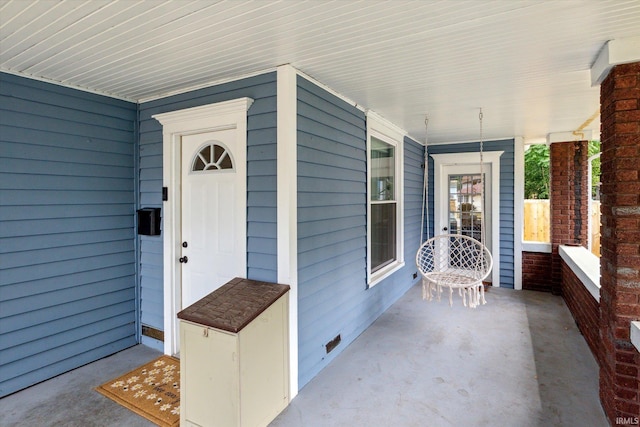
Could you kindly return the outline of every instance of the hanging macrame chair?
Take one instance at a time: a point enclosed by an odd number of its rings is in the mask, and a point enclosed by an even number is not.
[[[440,300],[444,288],[449,288],[449,304],[453,305],[453,293],[456,288],[462,298],[464,306],[475,308],[480,304],[486,304],[483,281],[488,277],[493,266],[493,260],[490,252],[484,244],[484,185],[483,162],[482,112],[480,109],[480,181],[481,217],[480,221],[481,233],[481,241],[462,234],[448,234],[438,235],[427,239],[419,248],[416,255],[416,264],[422,276],[423,298],[430,301],[435,297]],[[423,220],[421,224],[425,224],[424,217],[426,212],[427,238],[429,231],[429,216],[426,204],[428,197],[428,144],[425,138],[425,151],[424,186],[422,210]],[[428,128],[428,118],[425,118],[425,127]],[[423,241],[422,226],[420,242]]]

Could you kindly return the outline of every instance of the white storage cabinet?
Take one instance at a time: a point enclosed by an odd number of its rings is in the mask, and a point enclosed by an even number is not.
[[[288,321],[288,286],[242,279],[234,279],[220,288],[179,313],[180,325],[181,405],[181,426],[244,427],[267,426],[289,404]]]

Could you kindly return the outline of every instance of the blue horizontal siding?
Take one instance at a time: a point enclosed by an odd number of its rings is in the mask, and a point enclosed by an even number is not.
[[[298,298],[299,386],[303,386],[323,368],[414,283],[410,272],[415,271],[411,258],[418,246],[420,219],[420,203],[416,203],[421,193],[421,170],[422,147],[409,139],[405,140],[405,236],[408,265],[375,287],[367,290],[366,275],[367,238],[366,153],[366,120],[363,112],[299,76],[297,94],[298,246]],[[327,356],[324,345],[340,333],[342,340],[341,344]]]
[[[277,281],[276,198],[276,151],[277,127],[276,73],[268,73],[252,77],[140,104],[139,167],[139,207],[161,207],[162,171],[162,126],[151,115],[250,96],[254,101],[247,115],[247,220],[247,278],[273,282]],[[164,330],[163,322],[162,237],[142,236],[140,240],[140,260],[141,316],[143,324]],[[148,339],[146,344],[159,347],[162,343]]]
[[[500,270],[500,287],[514,288],[514,183],[515,143],[513,139],[495,141],[487,141],[483,142],[485,151],[504,151],[500,159],[500,213],[500,243],[500,260],[493,260]],[[428,147],[428,154],[479,152],[479,142],[475,143],[432,145]],[[434,184],[433,159],[429,157],[429,195],[430,235],[433,236],[434,201],[433,197],[434,191],[433,182]]]
[[[94,361],[133,345],[130,338],[121,338],[127,336],[132,328],[130,324],[110,329],[103,329],[103,325],[97,324],[95,330],[91,331],[84,337],[63,346],[47,349],[47,356],[35,356],[22,359],[19,364],[14,363],[3,365],[0,374],[4,380],[2,386],[8,390],[18,390],[23,388],[23,384],[34,384],[42,381],[41,371],[46,370],[52,372],[65,372]],[[42,366],[36,371],[27,371],[25,366]]]
[[[136,135],[136,104],[10,75],[0,72],[0,317],[0,397],[136,344],[134,221],[134,146]]]

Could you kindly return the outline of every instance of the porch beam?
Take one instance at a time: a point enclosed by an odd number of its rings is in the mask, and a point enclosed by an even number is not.
[[[638,62],[640,61],[640,36],[626,38],[609,40],[600,51],[590,70],[591,74],[591,81],[593,87],[601,84],[609,74],[612,68],[617,65]]]
[[[582,141],[584,140],[589,141],[593,139],[593,130],[582,130],[578,132],[573,131],[549,133],[547,137],[547,143],[549,144],[561,142],[578,141]]]

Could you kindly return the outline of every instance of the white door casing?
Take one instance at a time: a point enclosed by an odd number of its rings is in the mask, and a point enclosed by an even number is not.
[[[444,233],[442,229],[448,225],[448,177],[449,173],[479,173],[480,167],[480,154],[476,152],[461,153],[430,154],[434,161],[434,229],[436,234]],[[500,188],[500,158],[504,151],[484,151],[483,158],[485,177],[487,178],[486,189],[491,191],[490,201],[488,197],[486,202],[491,204],[485,208],[486,213],[485,222],[490,222],[489,226],[491,235],[488,239],[491,243],[490,249],[494,260],[494,266],[492,272],[492,278],[493,286],[500,287],[500,240],[499,236]]]
[[[163,186],[167,188],[167,199],[163,204],[162,220],[163,252],[164,326],[164,354],[175,355],[179,352],[177,312],[182,308],[181,284],[182,280],[182,269],[179,260],[182,255],[182,196],[181,192],[182,170],[182,143],[183,137],[211,132],[232,131],[235,135],[236,149],[234,153],[236,172],[245,178],[236,190],[236,194],[244,195],[244,203],[246,203],[246,155],[247,111],[254,100],[247,98],[241,98],[233,100],[159,114],[152,116],[163,125]],[[246,227],[246,209],[242,209],[234,220]],[[245,253],[242,258],[246,268],[246,239],[236,243],[244,247],[237,249]]]

